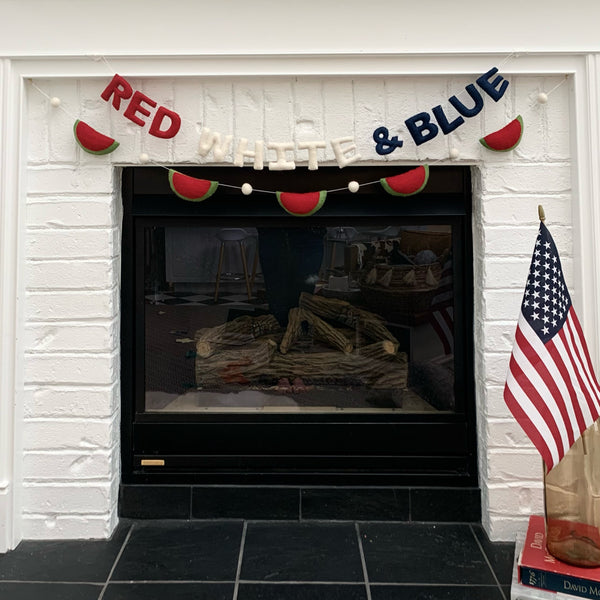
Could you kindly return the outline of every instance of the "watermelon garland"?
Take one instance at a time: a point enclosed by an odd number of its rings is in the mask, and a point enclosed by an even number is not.
[[[382,178],[378,181],[361,184],[368,185],[379,183],[388,194],[398,197],[408,197],[418,194],[424,190],[429,180],[429,165],[425,164],[396,175]],[[186,201],[200,202],[212,196],[218,190],[219,182],[189,176],[172,169],[168,169],[168,177],[171,190],[180,198]],[[281,207],[290,214],[296,216],[309,216],[315,214],[325,203],[327,190],[299,193],[278,191],[274,192]],[[120,144],[116,140],[99,132],[78,118],[73,125],[74,138],[82,149],[90,154],[101,155],[113,152]],[[519,115],[502,128],[483,137],[478,141],[487,149],[498,152],[507,152],[517,147],[523,136],[523,118]],[[348,190],[354,194],[361,185],[352,180],[348,185]],[[252,193],[252,187],[247,183],[240,188],[245,195]]]

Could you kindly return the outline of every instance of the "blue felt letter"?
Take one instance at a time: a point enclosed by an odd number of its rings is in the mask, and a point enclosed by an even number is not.
[[[486,73],[479,77],[476,81],[479,86],[496,102],[503,96],[509,84],[503,77],[499,75],[491,82],[488,80],[497,73],[498,69],[494,67]],[[500,84],[500,89],[495,89],[499,86]]]
[[[444,134],[445,135],[449,134],[462,124],[464,123],[464,119],[460,116],[455,119],[451,122],[449,122],[440,104],[432,109],[434,115]]]
[[[478,114],[482,109],[484,105],[483,99],[481,95],[473,84],[469,84],[465,89],[473,100],[475,104],[473,108],[467,108],[455,95],[448,99],[450,103],[463,117],[472,117]]]
[[[406,120],[405,123],[409,131],[417,146],[422,144],[432,139],[437,135],[439,128],[433,122],[432,124],[430,116],[426,111],[415,115]]]

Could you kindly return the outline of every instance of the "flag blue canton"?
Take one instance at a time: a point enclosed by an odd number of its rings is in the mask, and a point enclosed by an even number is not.
[[[565,284],[559,256],[556,247],[548,230],[542,222],[537,238],[525,290],[522,306],[522,313],[529,324],[545,345],[562,327],[566,319],[571,303],[570,295]]]

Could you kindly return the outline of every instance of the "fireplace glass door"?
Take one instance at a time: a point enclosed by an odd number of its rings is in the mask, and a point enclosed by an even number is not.
[[[141,223],[137,232],[144,245],[144,399],[146,412],[206,413],[211,412],[417,412],[454,411],[455,405],[454,374],[454,295],[452,226],[440,220],[414,226],[397,219],[384,228],[364,220],[350,224],[342,219],[328,225],[305,223],[301,218],[299,223],[236,227],[235,222],[219,227],[200,223],[160,226]]]
[[[126,168],[123,175],[124,214],[122,272],[122,421],[124,482],[338,482],[443,481],[449,485],[475,482],[475,425],[472,364],[472,273],[470,179],[468,168],[432,166],[426,190],[410,198],[387,195],[378,181],[393,170],[386,167],[257,172],[250,169],[205,167],[183,170],[194,177],[229,183],[204,202],[187,202],[173,194],[163,168]],[[275,195],[257,191],[247,198],[238,189],[246,181],[255,189],[332,190],[320,210],[309,217],[290,216],[278,203]],[[376,182],[353,193],[343,190],[349,180]]]

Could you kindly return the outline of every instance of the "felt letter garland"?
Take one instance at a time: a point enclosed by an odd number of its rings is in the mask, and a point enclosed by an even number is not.
[[[422,144],[436,137],[439,130],[436,124],[431,122],[431,116],[426,112],[421,112],[406,120],[405,123],[411,135],[417,146]]]
[[[418,146],[435,138],[441,128],[444,135],[448,135],[465,122],[464,117],[469,118],[478,114],[483,109],[483,97],[472,83],[464,88],[474,103],[472,108],[468,107],[454,95],[448,99],[448,103],[457,110],[459,116],[450,121],[447,116],[445,111],[441,104],[431,109],[435,122],[427,111],[420,112],[405,120],[405,124],[416,145]],[[479,77],[476,81],[480,88],[496,102],[504,95],[509,84],[502,76],[498,75],[492,80],[491,79],[499,70],[495,67]],[[381,155],[386,155],[403,146],[403,141],[396,136],[389,138],[389,130],[385,127],[377,127],[373,134],[376,152]]]
[[[215,161],[222,162],[229,151],[233,137],[230,135],[226,136],[224,142],[221,143],[221,134],[216,132],[212,133],[210,129],[203,127],[201,133],[197,152],[201,156],[206,157],[212,148]]]
[[[121,99],[127,100],[132,96],[133,90],[131,86],[124,78],[117,74],[115,74],[109,84],[102,93],[101,96],[107,103],[113,95],[112,103],[113,107],[119,111]]]
[[[248,142],[247,138],[241,138],[238,143],[234,158],[234,165],[241,167],[244,167],[244,158],[249,158],[254,159],[254,163],[253,168],[256,170],[262,170],[264,167],[264,144],[262,140],[255,141],[254,151],[247,150]]]
[[[477,84],[496,102],[502,98],[509,84],[503,77],[499,75],[491,82],[488,80],[497,73],[498,69],[494,67],[476,80]]]
[[[483,99],[477,88],[472,84],[468,84],[465,89],[474,102],[473,108],[467,108],[455,95],[449,98],[449,102],[462,116],[470,118],[477,115],[483,108]]]
[[[136,124],[143,127],[146,123],[135,113],[139,113],[145,116],[150,116],[151,112],[146,108],[142,106],[142,103],[146,103],[152,108],[156,107],[156,103],[151,98],[136,90],[127,108],[123,114],[123,116],[127,118]]]
[[[115,74],[109,84],[100,95],[107,102],[112,98],[112,105],[118,111],[122,100],[132,99],[122,115],[143,128],[147,124],[139,115],[149,117],[151,112],[143,103],[152,108],[156,107],[158,103],[139,91],[134,92],[132,87],[121,75]],[[178,132],[181,125],[180,115],[160,105],[150,125],[149,133],[156,137],[165,139],[174,137]],[[170,125],[165,129],[161,128],[165,119],[170,119]]]
[[[181,119],[179,115],[173,111],[162,106],[160,106],[151,124],[149,131],[150,134],[156,137],[166,139],[174,137],[179,131],[181,124]],[[161,127],[165,118],[170,119],[170,124],[168,128],[163,130]]]

